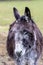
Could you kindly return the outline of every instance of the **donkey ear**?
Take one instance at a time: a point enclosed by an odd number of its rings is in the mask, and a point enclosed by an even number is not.
[[[30,20],[31,18],[31,13],[29,8],[27,7],[25,7],[25,16],[27,16]]]
[[[15,18],[18,19],[20,18],[20,16],[17,9],[14,7],[13,10]]]

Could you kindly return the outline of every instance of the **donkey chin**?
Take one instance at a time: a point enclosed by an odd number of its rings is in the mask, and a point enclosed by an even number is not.
[[[37,65],[37,61],[39,58],[41,54],[43,45],[43,37],[39,29],[35,23],[32,19],[30,9],[27,7],[25,7],[25,10],[24,15],[20,16],[17,9],[14,7],[13,9],[14,15],[16,19],[10,26],[7,39],[7,50],[10,57],[13,58],[16,64],[17,65]]]

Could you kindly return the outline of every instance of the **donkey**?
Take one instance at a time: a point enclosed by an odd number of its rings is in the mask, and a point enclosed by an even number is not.
[[[10,57],[14,59],[15,63],[15,64],[20,65],[36,65],[37,63],[38,58],[39,58],[42,51],[42,46],[43,44],[42,39],[42,35],[40,31],[35,23],[32,19],[30,9],[27,7],[25,7],[25,10],[24,15],[20,16],[17,9],[14,7],[13,9],[14,15],[16,19],[10,26],[7,39],[7,50]]]

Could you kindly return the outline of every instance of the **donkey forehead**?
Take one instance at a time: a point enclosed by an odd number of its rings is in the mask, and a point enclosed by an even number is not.
[[[10,24],[12,25],[11,28],[12,31],[17,31],[20,30],[18,31],[25,29],[30,30],[32,33],[32,27],[33,29],[32,24],[30,19],[29,21],[29,18],[25,16],[21,16],[20,18],[16,20],[14,24]]]
[[[21,16],[20,20],[23,21],[21,20],[28,22],[29,20],[30,19],[26,16]]]
[[[30,21],[28,17],[26,16],[21,16],[20,18],[16,20],[16,22],[20,22],[25,23],[26,21],[26,23]]]

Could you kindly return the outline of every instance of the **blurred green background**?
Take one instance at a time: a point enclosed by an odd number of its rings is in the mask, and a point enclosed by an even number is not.
[[[29,7],[31,12],[32,18],[37,25],[43,34],[43,0],[34,0],[24,1],[18,0],[20,1],[10,1],[12,0],[7,1],[3,1],[1,0],[0,3],[0,32],[7,32],[10,24],[13,22],[14,22],[15,19],[13,13],[13,7],[16,7],[18,10],[21,16],[22,15],[24,14],[24,10],[26,6]]]

